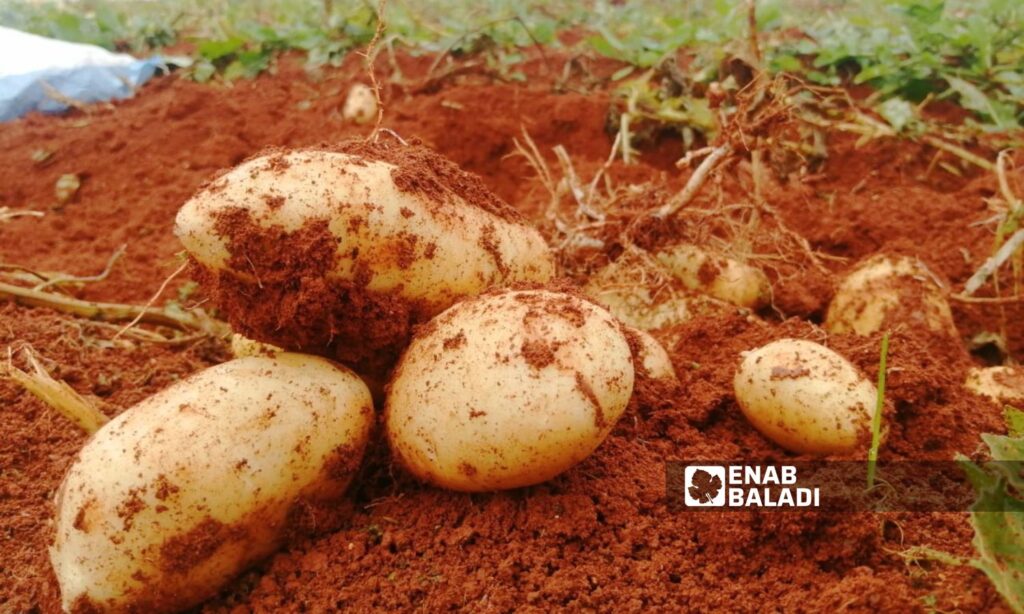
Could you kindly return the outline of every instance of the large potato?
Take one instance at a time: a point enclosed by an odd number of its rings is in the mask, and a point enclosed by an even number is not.
[[[975,368],[970,370],[965,385],[968,389],[977,394],[988,397],[998,403],[1012,405],[1024,410],[1024,366],[995,366],[985,368]]]
[[[734,389],[737,401],[748,420],[765,436],[783,447],[795,452],[820,455],[851,453],[870,440],[870,428],[876,402],[876,389],[843,357],[822,345],[806,340],[782,339],[746,353],[734,377]]]
[[[732,258],[717,255],[693,244],[678,244],[658,251],[653,255],[671,274],[687,288],[741,307],[756,309],[767,305],[771,297],[771,287],[768,279],[764,272],[755,267]]]
[[[540,290],[495,293],[461,302],[435,318],[412,342],[397,367],[386,398],[386,431],[395,459],[417,477],[439,486],[462,491],[485,491],[514,488],[539,483],[560,474],[591,454],[609,433],[629,402],[635,380],[630,347],[618,323],[603,309],[572,295]]]
[[[868,259],[857,265],[840,284],[826,314],[825,328],[834,333],[855,333],[861,335],[869,335],[904,324],[954,336],[958,335],[945,294],[933,275],[920,261],[907,257],[896,257],[880,254]]]
[[[193,272],[236,331],[252,339],[292,349],[325,354],[352,363],[388,352],[393,359],[407,342],[413,325],[427,320],[461,298],[512,282],[547,282],[555,273],[554,257],[540,234],[524,223],[516,212],[488,191],[480,181],[429,150],[415,146],[358,143],[343,144],[338,151],[306,150],[271,154],[249,160],[206,185],[178,212],[175,232],[197,265]]]
[[[103,427],[81,450],[58,491],[55,540],[50,553],[66,611],[167,612],[185,609],[213,595],[224,583],[247,566],[273,552],[285,538],[291,520],[317,505],[330,504],[342,495],[360,462],[373,418],[369,391],[354,374],[321,358],[285,353],[272,357],[251,357],[233,360],[198,373],[139,403]]]

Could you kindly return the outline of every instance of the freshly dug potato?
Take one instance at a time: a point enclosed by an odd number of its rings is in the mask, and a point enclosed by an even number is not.
[[[970,370],[965,385],[968,389],[977,394],[988,397],[1001,404],[1009,404],[1024,410],[1024,367],[1018,366],[995,366],[986,368],[975,368]]]
[[[271,154],[249,160],[203,187],[178,213],[175,231],[194,261],[193,273],[235,330],[249,338],[289,349],[327,355],[351,364],[382,357],[393,362],[408,340],[412,326],[429,319],[461,298],[513,282],[547,282],[555,273],[554,257],[541,235],[476,179],[433,152],[420,146],[350,141],[333,151],[305,150]]]
[[[768,304],[771,297],[771,287],[768,279],[764,272],[754,266],[729,258],[717,255],[693,244],[680,244],[655,252],[654,257],[685,287],[738,306],[755,310]]]
[[[606,437],[626,407],[633,389],[634,377],[630,346],[618,323],[604,310],[576,296],[544,290],[523,290],[494,293],[461,302],[438,316],[419,332],[402,357],[388,391],[385,414],[387,436],[396,460],[417,477],[434,485],[461,491],[488,491],[520,487],[542,482],[562,473],[591,454]]]
[[[237,333],[233,333],[230,340],[230,344],[232,355],[237,358],[253,356],[272,356],[284,351],[282,348],[269,344],[259,342],[248,338]]]
[[[357,83],[350,88],[342,109],[342,115],[345,120],[359,124],[365,124],[374,120],[378,112],[378,103],[373,89],[365,84]]]
[[[943,290],[936,281],[934,276],[920,261],[908,257],[879,254],[865,260],[852,270],[840,284],[826,315],[825,328],[834,333],[855,333],[861,335],[870,335],[898,325],[922,326],[931,331],[958,336],[951,312]]]
[[[626,334],[629,339],[638,373],[642,371],[646,377],[656,380],[666,380],[678,383],[677,376],[667,351],[653,336],[643,330],[627,327]]]
[[[792,339],[782,339],[746,353],[734,377],[734,389],[737,401],[748,420],[765,436],[781,446],[795,452],[822,455],[851,453],[870,440],[870,428],[876,402],[876,389],[850,362],[832,350],[811,341]]]
[[[591,276],[584,289],[587,296],[607,309],[624,324],[640,330],[655,330],[681,324],[700,314],[721,313],[729,309],[728,305],[703,295],[688,294],[676,280],[662,278],[639,261],[624,257],[609,264]]]
[[[233,360],[202,371],[137,404],[100,429],[79,453],[58,491],[55,540],[49,554],[61,589],[64,610],[76,612],[170,612],[188,608],[213,595],[227,580],[280,546],[295,518],[318,505],[333,504],[343,493],[359,465],[373,419],[369,391],[353,373],[322,358],[284,352],[274,357],[250,357]]]

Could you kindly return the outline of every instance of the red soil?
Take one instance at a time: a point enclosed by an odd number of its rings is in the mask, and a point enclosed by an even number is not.
[[[744,420],[732,396],[731,380],[739,352],[787,335],[824,340],[874,377],[878,340],[827,336],[805,320],[777,320],[768,312],[766,323],[737,317],[699,317],[673,331],[671,352],[683,391],[631,409],[601,448],[581,465],[547,484],[511,492],[471,496],[428,488],[393,469],[384,443],[375,442],[345,502],[322,525],[336,530],[300,540],[237,580],[203,611],[332,611],[338,608],[507,611],[592,610],[871,611],[920,610],[931,600],[940,610],[1002,610],[998,596],[980,571],[904,561],[898,552],[919,544],[967,557],[972,533],[966,514],[689,513],[669,511],[665,496],[665,459],[786,459]],[[153,81],[134,100],[57,117],[29,117],[0,128],[0,206],[45,212],[45,216],[0,222],[0,262],[88,276],[99,272],[118,245],[128,243],[128,252],[105,281],[88,284],[75,294],[83,298],[138,303],[146,301],[176,265],[172,223],[178,207],[211,175],[267,147],[302,147],[367,132],[343,123],[338,110],[357,73],[353,65],[309,78],[294,62],[282,61],[276,74],[227,86],[193,84],[170,76]],[[815,249],[850,260],[828,262],[836,272],[879,250],[917,255],[958,288],[985,258],[991,244],[991,229],[971,224],[991,216],[983,200],[997,189],[992,178],[977,173],[963,179],[929,166],[933,149],[902,141],[874,141],[858,149],[850,136],[829,136],[830,156],[815,181],[772,182],[766,197]],[[419,87],[391,85],[386,92],[386,125],[405,137],[417,137],[471,172],[530,219],[538,219],[548,195],[523,158],[508,156],[525,127],[554,166],[551,146],[564,144],[584,178],[603,164],[612,142],[605,130],[608,93],[579,91],[586,79],[578,75],[555,94],[540,63],[528,85],[503,84],[475,74]],[[7,380],[0,385],[0,612],[59,612],[59,593],[47,559],[52,494],[85,436]],[[223,344],[212,339],[181,347],[111,340],[113,330],[47,310],[0,303],[0,347],[32,345],[54,374],[115,413],[187,374],[227,358]],[[892,338],[889,433],[882,457],[944,459],[978,450],[980,433],[1004,430],[998,410],[959,388],[974,359],[955,343],[903,329]],[[614,164],[608,172],[618,185],[651,181],[675,191],[686,177],[672,168],[680,144],[667,138],[635,165]],[[965,338],[1000,327],[999,309],[954,303],[955,320]],[[64,173],[78,173],[83,185],[74,200],[56,208],[53,183]],[[1024,348],[1022,307],[1006,307],[1011,350],[1019,357]],[[404,60],[404,75],[422,75],[427,62]],[[814,304],[825,305],[830,288],[817,281]],[[36,149],[53,153],[44,164],[31,160]],[[177,279],[162,300],[171,299],[184,280]]]

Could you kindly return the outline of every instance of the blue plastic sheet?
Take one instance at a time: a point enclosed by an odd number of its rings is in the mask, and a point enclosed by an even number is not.
[[[97,47],[53,40],[5,28],[0,28],[0,53],[6,56],[0,63],[0,122],[12,120],[32,111],[48,113],[62,112],[68,108],[67,99],[85,104],[132,97],[135,89],[150,79],[163,64],[161,58],[136,59],[126,55],[112,53]],[[18,70],[24,65],[24,73]]]

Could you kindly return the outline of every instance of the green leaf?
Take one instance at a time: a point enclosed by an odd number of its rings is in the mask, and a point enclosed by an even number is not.
[[[984,92],[972,83],[954,76],[946,75],[945,79],[951,87],[959,96],[964,107],[990,119],[999,129],[1008,129],[1016,123],[1012,115],[1007,116],[1006,109],[996,105]]]
[[[618,81],[630,75],[635,71],[635,67],[630,65],[622,68],[616,71],[611,77],[611,81]]]
[[[225,39],[204,41],[198,44],[198,52],[204,58],[211,61],[215,61],[230,55],[241,49],[245,43],[243,39],[236,37]]]
[[[1005,481],[999,480],[991,487],[981,491],[971,513],[971,522],[975,530],[974,547],[978,554],[977,558],[971,561],[971,565],[983,571],[1014,612],[1024,612],[1024,503],[1007,494]]]
[[[914,107],[906,100],[899,98],[889,98],[875,108],[881,116],[898,132],[902,132],[917,119]]]
[[[1019,438],[1024,437],[1024,410],[1019,409],[1008,405],[1004,406],[1004,416],[1010,437]]]

